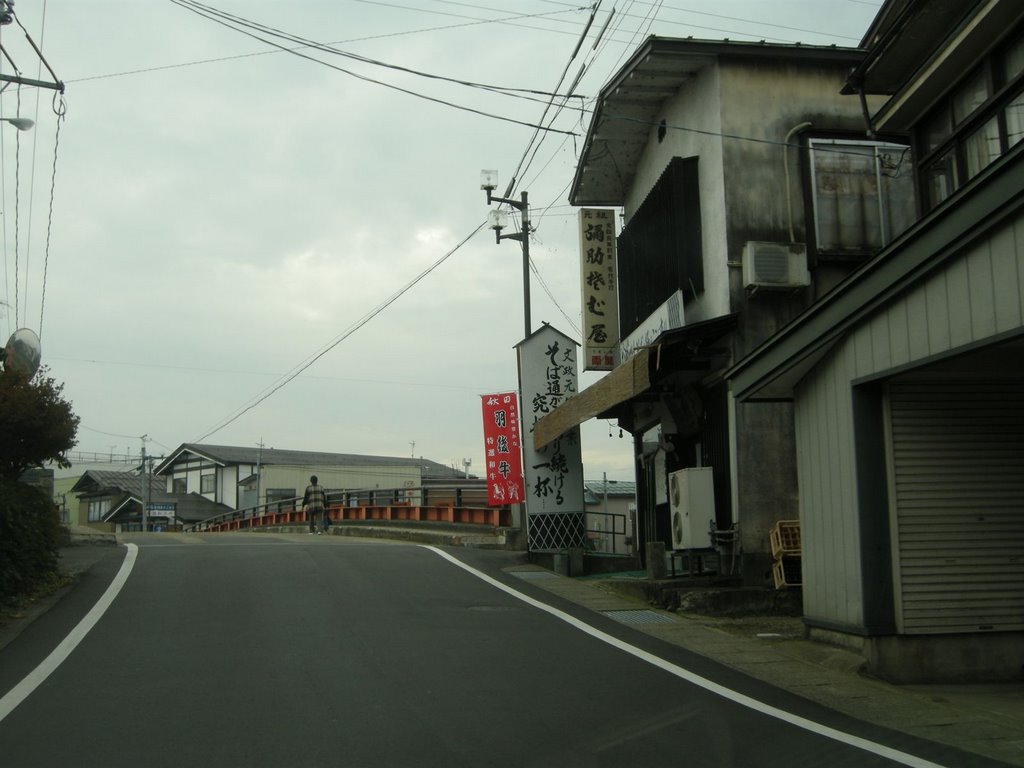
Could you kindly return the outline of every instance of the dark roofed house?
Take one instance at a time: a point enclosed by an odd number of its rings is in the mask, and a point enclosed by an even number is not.
[[[78,517],[90,527],[113,531],[125,531],[140,530],[145,481],[139,473],[130,472],[87,470],[72,488],[70,492],[78,497],[80,509]],[[146,501],[148,505],[147,521],[150,528],[170,528],[195,523],[226,512],[229,508],[195,494],[174,494],[165,492],[163,479],[150,475]]]

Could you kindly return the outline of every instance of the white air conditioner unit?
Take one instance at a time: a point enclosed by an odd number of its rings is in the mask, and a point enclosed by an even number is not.
[[[678,470],[669,474],[669,502],[671,519],[672,549],[702,549],[711,547],[711,531],[715,518],[713,471],[711,467]]]
[[[810,285],[810,275],[807,265],[806,245],[798,243],[789,244],[759,241],[748,241],[744,246],[742,263],[744,288],[791,289]]]

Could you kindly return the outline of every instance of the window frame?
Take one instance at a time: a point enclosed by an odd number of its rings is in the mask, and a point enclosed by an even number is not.
[[[859,262],[871,257],[916,221],[916,188],[913,176],[913,148],[905,138],[885,134],[866,139],[862,133],[856,134],[844,131],[813,131],[805,134],[801,139],[804,170],[803,176],[805,227],[805,237],[807,241],[810,267],[815,267],[820,262]],[[859,247],[822,247],[822,213],[819,201],[818,170],[815,152],[830,144],[874,150],[869,154],[863,151],[859,156],[874,158],[876,191],[874,202],[877,209],[877,234],[872,238],[864,231]],[[905,176],[909,181],[907,188],[910,207],[902,224],[891,214],[893,206],[885,204],[887,197],[882,193],[884,170],[878,161],[882,154],[891,154],[896,176]],[[877,239],[880,245],[871,245],[871,239]]]
[[[265,504],[268,505],[289,501],[298,498],[297,491],[295,488],[267,488],[265,492]]]
[[[91,498],[88,503],[87,521],[91,523],[96,522],[102,522],[110,511],[111,501],[110,497]]]
[[[1013,54],[1020,57],[1024,41],[1024,26],[1018,26],[1008,37],[984,56],[978,64],[953,85],[913,129],[915,154],[918,158],[917,189],[922,212],[930,211],[1012,150],[1015,145],[1010,143],[1007,115],[1010,107],[1024,99],[1024,66],[1015,75],[1006,71]],[[956,106],[965,88],[980,74],[987,86],[988,97],[957,123]],[[998,147],[984,162],[973,164],[970,150],[977,138],[992,125],[993,120]],[[954,161],[942,177],[951,179],[945,194],[933,186],[933,181],[941,176],[933,172],[951,157]],[[934,142],[928,141],[932,136],[928,129],[940,123],[949,125],[949,134]]]

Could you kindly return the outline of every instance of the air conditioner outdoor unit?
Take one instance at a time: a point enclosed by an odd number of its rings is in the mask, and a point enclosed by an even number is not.
[[[669,474],[669,502],[671,519],[672,549],[702,549],[711,547],[711,530],[715,517],[713,470],[709,467],[678,470]]]
[[[758,241],[748,241],[744,246],[742,263],[744,284],[745,288],[786,289],[802,287],[810,285],[810,275],[807,265],[806,245],[799,243],[781,243]]]

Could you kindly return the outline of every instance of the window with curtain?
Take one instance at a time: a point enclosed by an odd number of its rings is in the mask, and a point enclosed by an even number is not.
[[[1017,145],[1024,136],[1024,30],[1018,28],[1006,43],[998,47],[958,83],[919,125],[916,131],[917,146],[921,154],[919,185],[926,210],[935,207]]]
[[[812,138],[808,142],[809,162],[812,188],[810,197],[813,216],[813,247],[819,256],[865,257],[875,253],[908,227],[915,218],[914,193],[910,147],[889,142]]]

